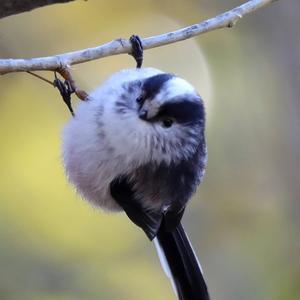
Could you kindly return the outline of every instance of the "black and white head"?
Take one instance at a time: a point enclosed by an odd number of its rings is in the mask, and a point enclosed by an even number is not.
[[[142,69],[122,72],[115,79],[120,82],[120,89],[112,87],[119,95],[112,100],[108,99],[104,101],[111,101],[109,106],[110,110],[104,122],[111,123],[110,128],[110,135],[114,136],[112,143],[114,148],[122,148],[122,151],[127,151],[126,155],[134,155],[136,160],[140,160],[147,162],[150,160],[159,163],[163,161],[166,163],[175,162],[190,157],[195,151],[201,137],[201,132],[204,128],[204,109],[202,100],[194,88],[186,81],[174,75],[151,69]],[[137,79],[130,80],[130,76],[124,75],[124,80],[122,74],[128,72],[133,72]],[[115,83],[110,82],[114,87]],[[124,143],[119,143],[122,139]]]
[[[107,187],[112,180],[118,176],[124,174],[130,175],[138,168],[145,165],[175,165],[194,157],[200,146],[204,156],[205,141],[204,137],[205,115],[203,101],[194,88],[186,81],[174,75],[150,68],[124,70],[115,74],[91,94],[89,101],[81,103],[76,111],[75,118],[69,122],[64,131],[64,161],[70,179],[85,197],[105,207],[109,201],[99,200],[99,197],[107,198]]]

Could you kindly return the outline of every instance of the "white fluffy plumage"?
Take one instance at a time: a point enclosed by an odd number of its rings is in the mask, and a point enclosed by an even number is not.
[[[76,109],[75,116],[65,126],[62,137],[63,155],[63,160],[67,176],[80,194],[95,205],[108,210],[117,211],[121,209],[110,195],[109,184],[118,176],[124,174],[130,175],[133,169],[151,161],[156,165],[162,162],[169,163],[187,157],[195,151],[197,140],[186,143],[182,142],[185,134],[189,134],[191,129],[182,130],[181,125],[175,125],[168,130],[157,124],[150,123],[140,119],[138,115],[138,106],[136,99],[141,94],[141,85],[143,80],[152,76],[164,73],[159,70],[151,68],[123,70],[113,75],[98,88],[90,94],[88,101],[81,102]],[[168,99],[184,94],[193,94],[198,97],[193,87],[183,79],[176,77],[168,81],[163,90],[159,92],[151,103],[158,106]],[[158,147],[159,142],[163,145]]]

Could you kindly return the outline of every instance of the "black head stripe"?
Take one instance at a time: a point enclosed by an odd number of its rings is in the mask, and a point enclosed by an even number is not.
[[[194,101],[187,100],[188,95],[181,100],[176,99],[176,102],[169,102],[161,106],[158,116],[161,117],[170,117],[174,118],[178,123],[187,124],[201,123],[205,121],[205,113],[203,103],[201,99]]]
[[[165,73],[161,74],[159,74],[146,79],[143,85],[143,89],[145,97],[145,98],[149,99],[153,99],[159,92],[162,88],[165,83],[173,77],[175,77],[171,74]]]

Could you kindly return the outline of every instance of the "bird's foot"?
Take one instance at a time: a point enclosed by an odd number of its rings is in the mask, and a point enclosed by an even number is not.
[[[55,79],[53,83],[54,87],[58,88],[59,91],[64,101],[72,115],[73,116],[74,116],[74,112],[71,103],[71,96],[75,91],[72,87],[70,81],[66,80],[64,82],[59,79],[56,74],[56,71],[55,74]]]
[[[130,42],[132,46],[132,49],[130,55],[132,55],[134,58],[137,64],[136,68],[141,68],[143,61],[143,47],[142,42],[139,36],[135,35],[132,35],[130,38]]]

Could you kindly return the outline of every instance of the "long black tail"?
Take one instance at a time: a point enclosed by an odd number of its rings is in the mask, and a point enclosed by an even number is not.
[[[199,263],[187,236],[181,224],[180,224],[171,232],[165,232],[162,228],[157,235],[158,242],[163,252],[169,267],[180,300],[208,300],[210,299],[205,281]]]

